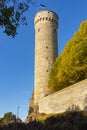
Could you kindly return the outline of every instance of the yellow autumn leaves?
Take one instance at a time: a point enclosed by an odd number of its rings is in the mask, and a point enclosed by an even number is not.
[[[49,86],[52,90],[53,92],[56,91],[57,91],[66,87],[70,85],[80,81],[86,78],[87,78],[87,20],[83,22],[82,22],[78,31],[78,32],[75,33],[73,38],[69,41],[67,43],[64,49],[64,50],[56,60],[51,71],[50,76],[49,82]]]

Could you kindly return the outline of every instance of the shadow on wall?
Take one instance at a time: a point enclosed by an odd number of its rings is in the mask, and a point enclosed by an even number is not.
[[[76,111],[80,111],[81,110],[79,106],[74,104],[73,105],[67,108],[66,111],[67,112]],[[86,94],[84,100],[83,105],[84,109],[82,110],[87,111],[87,96]]]
[[[78,105],[74,105],[73,103],[73,105],[67,108],[66,111],[67,112],[75,111],[79,111],[80,109]]]

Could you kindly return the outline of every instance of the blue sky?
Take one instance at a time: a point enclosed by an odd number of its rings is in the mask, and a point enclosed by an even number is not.
[[[0,117],[1,117],[7,112],[12,112],[17,115],[17,109],[19,105],[19,117],[24,120],[26,119],[28,112],[29,104],[29,100],[31,97],[34,85],[34,26],[33,22],[34,20],[34,16],[37,12],[38,8],[34,6],[31,5],[29,12],[27,13],[27,17],[28,25],[26,26],[21,26],[18,30],[18,35],[14,38],[9,37],[4,34],[2,29],[0,29]],[[69,39],[73,37],[73,35],[78,29],[81,22],[87,19],[87,0],[34,0],[34,1],[45,5],[46,6],[46,10],[51,10],[57,13],[59,17],[58,37],[58,49],[59,55],[62,50],[63,50],[66,43]]]

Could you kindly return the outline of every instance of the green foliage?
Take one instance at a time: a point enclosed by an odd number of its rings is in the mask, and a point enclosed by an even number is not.
[[[27,123],[29,124],[23,123],[16,123],[10,124],[6,126],[2,127],[0,127],[0,130],[87,130],[87,112],[81,111],[73,111],[71,112],[66,112],[62,114],[52,115],[54,116],[49,117],[43,121],[45,122],[43,123],[39,122],[41,121],[35,121],[37,120]]]
[[[28,9],[29,7],[28,3],[24,0],[23,1],[9,0],[0,0],[0,25],[3,29],[5,34],[6,33],[9,37],[11,35],[13,38],[17,33],[17,29],[21,23],[22,24],[25,25],[26,23],[26,18],[24,14]]]
[[[50,117],[45,120],[45,126],[47,129],[48,130],[86,130],[87,128],[86,129],[87,121],[87,115],[83,112],[77,112],[73,111],[75,112],[69,112],[54,116]]]
[[[13,114],[11,113],[13,112],[9,112],[4,114],[3,118],[0,119],[0,125],[8,125],[10,123],[14,122],[16,120],[16,116]]]
[[[68,42],[65,47],[64,50],[56,60],[50,74],[49,86],[53,91],[57,91],[64,88],[77,82],[87,78],[87,20],[82,23],[81,24],[79,29],[78,32],[75,33],[73,38],[69,41]]]

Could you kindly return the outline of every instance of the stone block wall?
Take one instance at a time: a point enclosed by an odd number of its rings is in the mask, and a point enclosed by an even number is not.
[[[51,113],[61,113],[66,111],[70,109],[81,109],[79,110],[87,109],[87,79],[84,80],[68,87],[55,93],[43,98],[38,104],[39,106],[39,112],[42,113],[50,114]]]

